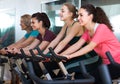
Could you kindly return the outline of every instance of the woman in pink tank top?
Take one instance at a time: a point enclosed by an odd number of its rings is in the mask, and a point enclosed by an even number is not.
[[[102,59],[104,64],[107,64],[108,68],[110,72],[110,74],[113,79],[119,77],[120,77],[120,69],[116,67],[113,66],[109,61],[106,55],[104,54],[108,51],[110,51],[115,61],[116,62],[120,64],[120,44],[119,42],[113,33],[112,27],[104,11],[99,7],[95,7],[91,4],[87,4],[80,7],[82,8],[79,9],[78,16],[79,14],[78,18],[80,25],[84,27],[86,31],[84,33],[77,43],[76,43],[72,46],[67,49],[67,50],[62,53],[62,55],[67,57],[69,59],[75,58],[76,57],[81,56],[93,50],[93,48]],[[98,76],[98,72],[96,69],[94,72],[94,75],[96,79],[96,84],[101,84],[100,80]],[[87,44],[86,46],[81,48],[81,46],[86,42],[88,42],[88,46]],[[69,54],[65,54],[68,53],[69,51]],[[96,77],[95,75],[96,73]]]

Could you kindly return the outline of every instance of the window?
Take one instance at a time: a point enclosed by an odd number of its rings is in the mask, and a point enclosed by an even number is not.
[[[42,12],[46,12],[50,19],[51,23],[51,28],[50,29],[56,33],[57,34],[58,34],[60,30],[64,23],[60,20],[59,15],[59,11],[63,3],[68,2],[74,4],[78,9],[79,5],[79,0],[47,0],[49,1],[45,0],[46,1],[43,0],[43,2],[41,2]]]

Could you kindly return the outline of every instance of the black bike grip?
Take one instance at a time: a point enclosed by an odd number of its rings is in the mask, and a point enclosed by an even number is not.
[[[0,63],[7,63],[8,61],[8,59],[4,58],[0,58]]]
[[[49,49],[51,53],[54,57],[55,58],[59,60],[67,60],[67,58],[63,56],[60,56],[56,55],[56,54],[52,48],[50,47]]]
[[[42,56],[46,57],[44,53],[43,55],[43,53],[40,49],[39,47],[35,48],[37,49],[38,53]]]
[[[108,51],[107,50],[106,54],[108,58],[111,63],[115,63],[115,62],[110,52]]]

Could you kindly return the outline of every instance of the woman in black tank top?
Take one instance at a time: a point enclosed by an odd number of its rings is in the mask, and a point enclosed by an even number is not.
[[[49,46],[45,49],[44,54],[47,54],[49,51],[49,49],[47,48],[51,47],[55,49],[53,50],[57,53],[59,53],[64,50],[67,45],[68,47],[69,41],[71,45],[71,43],[72,39],[77,36],[80,37],[78,36],[82,35],[83,31],[83,29],[78,22],[78,21],[73,20],[76,18],[77,14],[76,7],[71,4],[67,3],[65,3],[61,8],[60,13],[60,17],[61,21],[64,21],[64,25],[59,33],[55,39],[51,42]]]

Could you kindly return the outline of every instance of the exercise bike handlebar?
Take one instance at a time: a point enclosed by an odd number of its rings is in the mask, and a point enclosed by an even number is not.
[[[0,64],[5,63],[9,62],[8,61],[7,58],[0,58]]]
[[[52,55],[54,59],[54,60],[58,61],[58,62],[63,60],[67,60],[67,58],[63,56],[58,56],[50,46],[49,50]]]
[[[3,54],[9,58],[17,59],[21,58],[21,59],[25,57],[20,54],[15,54],[8,52],[8,54]]]
[[[51,58],[51,56],[46,56],[48,55],[43,54],[42,49],[41,51],[39,47],[36,48],[38,52],[42,57],[47,58]]]
[[[108,58],[111,63],[115,63],[115,62],[110,52],[108,51],[107,50],[106,54]]]
[[[0,55],[3,55],[9,57],[7,58],[19,59],[20,58],[21,59],[26,58],[30,58],[30,57],[26,55],[22,55],[23,53],[23,49],[20,49],[20,50],[22,54],[18,54],[18,53],[15,54],[8,51],[7,52],[7,54],[4,54],[0,53]],[[7,49],[6,47],[5,50],[7,50]]]
[[[44,61],[46,59],[42,57],[37,57],[34,53],[32,49],[29,50],[32,56],[34,62],[35,61]]]
[[[120,64],[119,64],[116,62],[114,60],[110,52],[111,51],[108,51],[104,54],[106,54],[111,64],[113,64],[115,66],[120,68]]]
[[[49,55],[42,54],[44,53],[39,49],[41,48],[38,47],[36,48],[38,52],[42,57],[47,58],[48,58],[53,61],[57,61],[58,62],[63,60],[67,60],[67,58],[65,57],[56,55],[51,47],[49,48],[51,55],[47,56]]]

